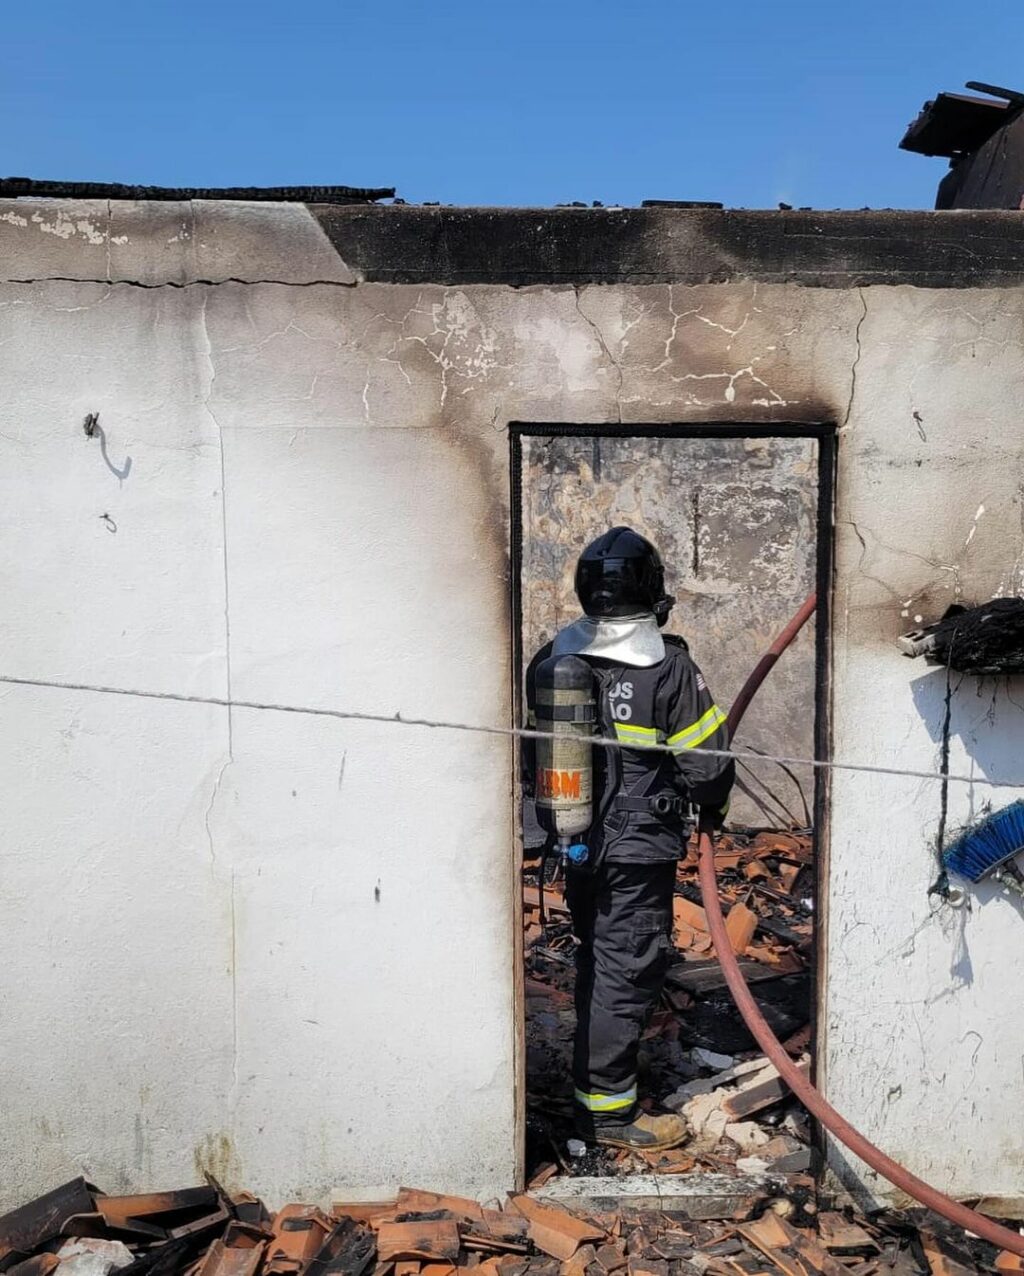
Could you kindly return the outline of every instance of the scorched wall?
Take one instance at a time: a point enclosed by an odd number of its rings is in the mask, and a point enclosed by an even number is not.
[[[511,422],[835,425],[839,436],[832,700],[834,757],[931,771],[939,760],[944,683],[892,646],[917,615],[1021,588],[1021,255],[1016,214],[758,214],[623,210],[508,211],[18,200],[0,211],[5,284],[0,290],[2,597],[0,675],[28,680],[501,725],[512,718],[508,427]],[[1,691],[3,1052],[4,1206],[84,1169],[108,1191],[175,1185],[206,1169],[278,1201],[418,1184],[488,1196],[516,1180],[517,980],[513,757],[503,737],[8,682]],[[1021,1036],[1013,1015],[1020,909],[983,893],[959,913],[929,897],[941,793],[932,782],[836,773],[824,892],[822,1071],[830,1096],[888,1150],[957,1195],[1019,1194]],[[953,770],[1018,778],[1024,717],[1014,688],[965,682],[953,694]],[[953,787],[951,821],[979,808],[988,789]]]

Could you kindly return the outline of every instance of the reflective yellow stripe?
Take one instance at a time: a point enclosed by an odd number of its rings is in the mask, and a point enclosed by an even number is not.
[[[718,728],[727,721],[726,714],[716,705],[712,705],[702,717],[688,727],[668,738],[667,745],[677,751],[694,748],[716,732]]]
[[[657,744],[657,732],[655,728],[638,726],[632,724],[616,722],[615,727],[616,738],[620,741],[642,747]]]
[[[575,1100],[592,1112],[606,1112],[622,1110],[631,1107],[637,1100],[637,1089],[635,1085],[628,1090],[617,1094],[588,1093],[575,1089]]]

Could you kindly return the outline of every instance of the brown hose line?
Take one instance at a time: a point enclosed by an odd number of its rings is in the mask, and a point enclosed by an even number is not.
[[[715,951],[734,1000],[747,1027],[778,1072],[801,1102],[835,1137],[864,1162],[904,1192],[949,1221],[1007,1251],[1024,1257],[1024,1237],[943,1194],[890,1158],[855,1129],[798,1070],[764,1018],[743,977],[729,940],[720,904],[714,859],[713,830],[702,820],[698,839],[700,887]],[[731,737],[761,682],[816,608],[816,595],[812,593],[770,647],[744,685],[728,716]]]

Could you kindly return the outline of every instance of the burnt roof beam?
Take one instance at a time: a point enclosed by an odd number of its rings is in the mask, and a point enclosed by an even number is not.
[[[329,186],[230,187],[221,188],[145,186],[110,183],[50,181],[19,177],[0,178],[0,198],[25,197],[151,201],[221,200],[313,203],[322,204],[368,204],[395,197],[395,188],[364,188],[335,185]]]

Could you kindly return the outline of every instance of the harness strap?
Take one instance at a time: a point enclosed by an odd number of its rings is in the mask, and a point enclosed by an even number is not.
[[[594,723],[596,719],[596,705],[592,703],[556,705],[544,705],[541,710],[541,716],[551,721],[561,721],[577,723]]]
[[[617,811],[640,813],[651,813],[661,816],[675,815],[685,817],[690,812],[690,803],[685,797],[663,794],[652,796],[640,796],[618,795],[613,800],[613,808]]]

